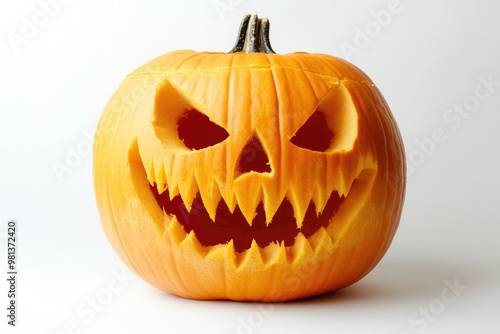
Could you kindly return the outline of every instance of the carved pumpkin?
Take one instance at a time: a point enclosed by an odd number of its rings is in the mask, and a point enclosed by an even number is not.
[[[179,51],[166,54],[137,69],[126,78],[106,107],[99,123],[94,152],[94,177],[96,198],[104,230],[114,249],[131,270],[154,286],[180,296],[198,299],[216,299],[282,301],[320,294],[347,286],[359,280],[375,266],[389,247],[400,219],[405,187],[405,163],[403,146],[397,126],[383,97],[367,75],[346,61],[328,55],[300,53],[276,55],[268,41],[269,22],[248,14],[242,23],[238,42],[230,53]]]

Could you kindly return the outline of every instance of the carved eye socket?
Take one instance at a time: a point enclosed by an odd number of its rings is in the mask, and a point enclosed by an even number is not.
[[[192,109],[184,113],[178,120],[177,125],[178,125],[177,130],[179,139],[182,140],[185,146],[192,150],[197,150],[213,146],[225,140],[229,135],[225,129],[211,121],[207,116],[194,109]]]
[[[315,112],[305,121],[290,140],[291,143],[299,147],[313,151],[330,153],[343,151],[344,152],[350,151],[353,147],[358,135],[358,113],[349,92],[343,84],[334,84],[318,105]]]
[[[321,112],[315,111],[310,117],[295,134],[291,139],[291,143],[299,147],[315,151],[324,152],[330,148],[330,145],[334,135],[330,128],[328,127],[325,115]]]
[[[225,129],[211,120],[205,113],[201,112],[207,108],[199,103],[186,92],[177,86],[173,85],[170,81],[166,80],[157,88],[154,104],[152,123],[156,136],[160,139],[163,146],[170,151],[181,152],[185,153],[213,146],[225,140],[230,135]]]

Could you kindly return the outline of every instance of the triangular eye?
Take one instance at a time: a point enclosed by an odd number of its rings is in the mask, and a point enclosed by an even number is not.
[[[197,150],[213,146],[225,140],[229,135],[225,129],[211,121],[207,116],[196,110],[192,109],[185,112],[178,120],[177,125],[178,125],[177,130],[179,139],[183,141],[186,147],[192,150]]]
[[[290,140],[292,144],[296,145],[296,146],[314,151],[324,152],[328,150],[334,137],[334,134],[328,126],[327,121],[324,114],[319,111],[315,111]]]

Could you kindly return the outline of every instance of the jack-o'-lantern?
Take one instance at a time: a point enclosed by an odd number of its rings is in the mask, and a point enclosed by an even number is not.
[[[328,55],[300,53],[280,55],[274,53],[268,40],[269,22],[249,14],[242,23],[237,44],[230,53],[182,51],[168,53],[137,69],[126,78],[104,110],[97,131],[94,153],[94,178],[97,203],[105,233],[117,253],[132,271],[156,287],[187,298],[280,301],[316,295],[348,286],[366,275],[378,262],[389,247],[400,219],[405,187],[405,163],[403,145],[396,123],[382,95],[366,74],[348,62]]]

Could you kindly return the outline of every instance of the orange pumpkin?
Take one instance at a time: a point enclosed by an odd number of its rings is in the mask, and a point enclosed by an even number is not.
[[[187,298],[274,301],[283,301],[320,294],[350,285],[366,275],[380,260],[390,245],[400,219],[405,187],[405,162],[403,145],[396,123],[382,95],[366,74],[348,62],[328,55],[300,53],[278,55],[273,52],[268,39],[269,22],[248,14],[242,23],[238,42],[230,53],[179,51],[168,53],[135,70],[123,82],[104,110],[98,128],[94,153],[94,177],[96,198],[104,230],[114,249],[131,270],[156,287]]]

